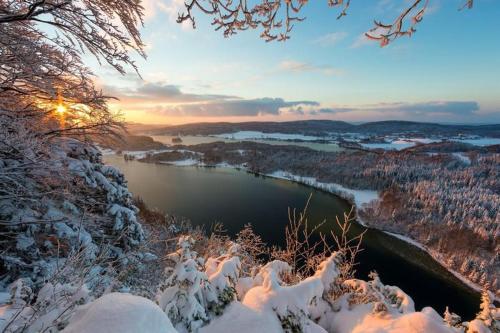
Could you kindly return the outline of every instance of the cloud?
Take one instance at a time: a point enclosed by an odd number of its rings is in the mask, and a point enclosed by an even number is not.
[[[480,110],[478,102],[474,101],[429,101],[431,102],[413,103],[392,103],[380,104],[366,108],[366,110],[370,110],[382,112],[398,112],[410,115],[427,115],[431,114],[440,115],[453,115],[460,116],[471,115]]]
[[[256,99],[221,100],[212,102],[161,106],[157,106],[148,110],[148,112],[166,116],[206,117],[250,116],[273,115],[281,115],[281,109],[291,107],[303,105],[320,105],[316,102],[310,101],[286,101],[281,98],[260,98]]]
[[[300,72],[311,71],[315,69],[315,67],[309,64],[292,60],[285,60],[280,63],[278,67],[282,70],[287,71],[296,72]]]
[[[412,103],[381,103],[365,105],[351,106],[327,106],[315,104],[313,105],[299,105],[281,109],[281,114],[286,114],[294,116],[335,118],[338,119],[359,118],[367,120],[398,119],[414,120],[419,121],[452,120],[474,118],[479,116],[480,107],[478,103],[474,101],[428,101],[430,102]]]
[[[279,115],[291,108],[295,108],[300,106],[317,107],[320,103],[313,101],[286,101],[281,98],[267,98],[246,99],[236,96],[212,94],[202,94],[184,93],[179,86],[162,83],[149,83],[145,83],[135,89],[125,88],[105,87],[106,93],[117,97],[120,101],[119,105],[126,109],[133,110],[143,110],[154,114],[166,116],[215,117],[238,116]]]
[[[103,89],[107,94],[115,96],[124,102],[145,101],[152,102],[181,103],[198,102],[225,99],[239,99],[235,96],[207,94],[195,94],[185,93],[181,91],[180,86],[176,85],[161,83],[147,82],[134,89],[128,88],[117,88],[110,86],[105,86]]]
[[[284,60],[278,64],[278,70],[280,71],[296,73],[312,72],[316,72],[321,73],[328,76],[342,75],[343,71],[339,69],[327,65],[323,65],[319,66],[308,63],[292,60]]]
[[[183,12],[185,9],[184,0],[143,0],[141,4],[144,8],[144,12],[145,20],[147,21],[153,18],[157,15],[159,11],[166,13],[171,21],[176,21],[178,13]]]
[[[353,42],[350,47],[353,48],[359,48],[368,45],[373,44],[377,45],[375,44],[377,43],[371,40],[363,33],[364,34],[360,34]]]
[[[481,109],[476,101],[428,101],[430,102],[410,103],[399,102],[397,103],[383,103],[364,105],[352,107],[345,107],[341,106],[337,107],[324,107],[310,111],[315,114],[330,114],[351,112],[382,113],[399,114],[407,116],[432,115],[444,115],[463,116],[472,115]]]
[[[335,45],[347,37],[348,34],[345,32],[332,32],[334,33],[329,33],[322,36],[313,41],[314,44],[316,44],[320,45],[324,47],[331,46]]]
[[[105,93],[119,98],[119,102],[115,105],[126,111],[141,111],[161,117],[247,117],[266,116],[279,117],[279,119],[301,118],[346,119],[373,120],[399,119],[423,121],[455,121],[471,119],[475,119],[481,116],[480,105],[475,101],[430,101],[414,103],[404,102],[367,104],[361,105],[326,105],[312,100],[286,100],[282,98],[272,98],[268,97],[248,99],[238,96],[218,94],[201,94],[184,92],[181,86],[159,82],[143,82],[138,87],[130,88],[104,87]],[[310,70],[307,65],[299,63],[287,63],[285,67],[289,70],[302,71]]]

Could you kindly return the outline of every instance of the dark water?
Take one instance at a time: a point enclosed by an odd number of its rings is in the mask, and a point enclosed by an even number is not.
[[[269,244],[283,245],[285,227],[288,222],[288,207],[302,209],[312,192],[311,202],[307,213],[310,225],[319,223],[326,219],[326,224],[322,226],[322,232],[328,232],[333,228],[335,216],[340,216],[351,208],[347,202],[333,195],[291,182],[256,176],[240,171],[230,169],[185,167],[149,164],[133,161],[125,162],[120,156],[106,156],[104,161],[119,168],[125,175],[128,180],[131,192],[142,197],[149,206],[157,208],[169,213],[189,218],[193,224],[210,226],[214,222],[222,222],[228,233],[234,235],[247,223],[252,223],[254,229]],[[369,271],[376,270],[385,284],[397,285],[412,297],[418,310],[426,306],[431,306],[442,314],[446,306],[466,319],[471,319],[479,309],[479,295],[464,284],[435,261],[425,252],[401,240],[374,229],[369,229],[364,238],[363,245],[364,250],[358,257],[357,277],[366,279]],[[352,228],[352,233],[357,234],[366,228],[356,224]]]

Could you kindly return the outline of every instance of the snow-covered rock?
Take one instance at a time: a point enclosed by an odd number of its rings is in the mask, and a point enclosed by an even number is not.
[[[82,333],[86,332],[99,333],[137,333],[141,332],[156,333],[173,333],[177,332],[173,327],[170,321],[160,307],[153,302],[145,298],[123,293],[110,293],[99,298],[94,301],[79,308],[71,320],[70,323],[62,332],[67,333]]]

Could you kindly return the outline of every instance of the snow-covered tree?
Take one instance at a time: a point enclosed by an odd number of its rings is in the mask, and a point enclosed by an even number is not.
[[[445,323],[451,327],[459,327],[459,326],[462,321],[460,316],[452,312],[450,312],[448,307],[446,307],[444,315],[444,319]]]
[[[99,249],[109,249],[109,256],[121,263],[127,261],[125,253],[143,241],[143,233],[123,177],[116,170],[103,166],[98,151],[89,144],[60,137],[75,136],[82,140],[89,136],[113,134],[120,125],[119,119],[108,109],[105,96],[94,86],[92,74],[79,57],[82,51],[88,51],[123,73],[125,66],[134,64],[129,55],[131,49],[143,54],[138,28],[142,21],[142,8],[138,1],[128,0],[118,2],[100,1],[29,1],[0,1],[0,231],[2,235],[1,271],[3,282],[8,283],[19,275],[37,281],[52,273],[69,254],[84,251],[89,260],[98,255]]]
[[[203,267],[197,258],[197,254],[191,250],[194,243],[194,239],[188,236],[181,236],[178,241],[178,250],[169,255],[169,259],[173,261],[175,265],[173,268],[167,268],[166,273],[167,278],[158,291],[157,300],[160,307],[168,316],[175,327],[186,330],[190,332],[195,331],[207,322],[209,318],[206,310],[207,306],[205,299],[204,294],[209,287],[208,277],[202,270]]]
[[[167,277],[157,294],[157,302],[170,319],[176,328],[190,332],[195,331],[209,321],[212,317],[220,315],[228,304],[236,300],[236,285],[238,281],[241,268],[240,260],[236,255],[238,248],[234,243],[227,249],[227,253],[215,258],[210,256],[203,265],[204,260],[197,255],[192,249],[195,242],[191,236],[180,236],[178,243],[178,250],[168,256],[174,263],[174,267],[168,267],[165,273]]]
[[[480,320],[488,327],[492,329],[497,329],[495,330],[500,331],[500,314],[498,310],[494,305],[492,301],[492,298],[488,290],[483,290],[481,297],[480,311],[477,316],[476,319]]]

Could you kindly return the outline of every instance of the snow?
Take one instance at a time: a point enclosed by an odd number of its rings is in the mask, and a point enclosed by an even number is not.
[[[290,267],[284,262],[274,261],[264,266],[254,280],[254,286],[247,293],[241,302],[235,301],[228,306],[222,316],[215,318],[206,326],[200,329],[200,333],[236,332],[240,333],[261,332],[283,332],[285,327],[291,324],[295,327],[300,327],[300,332],[371,333],[458,333],[459,331],[446,325],[440,315],[431,308],[425,308],[419,312],[415,311],[412,299],[397,287],[383,285],[376,276],[373,281],[351,280],[345,281],[353,291],[353,295],[363,295],[369,301],[363,301],[359,304],[348,300],[348,294],[342,295],[336,304],[327,303],[323,298],[339,275],[337,253],[332,256],[319,265],[317,272],[312,276],[294,285],[283,285],[278,276]],[[485,326],[482,321],[478,321],[473,327]],[[488,329],[480,332],[490,332]]]
[[[3,263],[7,270],[5,283],[9,283],[21,276],[29,278],[33,283],[43,283],[57,268],[60,255],[82,250],[89,261],[95,259],[98,247],[95,243],[112,242],[109,253],[100,257],[115,260],[117,255],[124,252],[121,246],[131,249],[144,240],[144,232],[136,217],[137,210],[132,203],[132,195],[128,190],[125,178],[117,169],[102,164],[101,154],[94,146],[66,137],[55,139],[47,153],[52,157],[46,167],[37,169],[33,173],[27,172],[23,178],[23,186],[31,190],[35,199],[43,196],[43,200],[31,200],[18,209],[8,202],[2,201],[1,208],[3,218],[14,225],[20,222],[47,220],[53,223],[24,225],[16,228],[16,236],[11,239],[12,244],[6,247],[8,251],[3,254]],[[48,182],[57,195],[47,192],[42,183]],[[93,205],[92,213],[86,209]],[[100,221],[97,228],[94,221]],[[21,257],[16,251],[23,251]],[[65,188],[69,191],[66,196]],[[114,241],[119,238],[119,243]]]
[[[168,161],[162,161],[159,163],[164,164],[165,164],[177,166],[192,166],[199,165],[200,161],[199,161],[195,159],[184,159],[186,160]]]
[[[287,268],[287,264],[279,261],[275,261],[268,264],[261,269],[262,284],[254,287],[247,292],[242,301],[243,305],[259,313],[263,314],[262,317],[267,318],[267,325],[273,325],[273,321],[279,323],[278,320],[282,320],[287,319],[299,323],[304,332],[327,332],[316,324],[306,315],[309,311],[308,309],[313,300],[321,297],[323,293],[324,289],[320,274],[307,278],[297,284],[289,286],[282,286],[279,276],[281,271]],[[274,319],[269,315],[275,313]]]
[[[36,295],[27,284],[26,280],[18,279],[11,284],[8,289],[9,293],[2,293],[2,299],[0,302],[0,331],[5,332],[59,332],[54,328],[64,325],[72,314],[75,304],[82,304],[87,302],[89,298],[89,291],[85,285],[81,286],[75,286],[70,284],[52,283],[49,282],[43,285]],[[9,303],[6,305],[1,305],[4,301]]]
[[[387,143],[359,143],[364,147],[370,149],[396,150],[402,150],[407,148],[412,147],[418,144],[426,144],[443,141],[441,139],[421,138],[401,138],[394,140]]]
[[[168,149],[161,149],[159,150],[154,150],[134,151],[122,151],[122,154],[125,155],[133,157],[137,159],[141,159],[146,157],[147,155],[154,154],[152,155],[167,152],[171,152],[174,150]]]
[[[11,305],[7,304],[9,303],[11,297],[10,293],[6,292],[0,292],[0,330],[2,333],[5,326],[8,322],[12,315],[16,312]]]
[[[496,145],[500,144],[500,138],[496,138],[482,137],[484,138],[464,139],[451,139],[452,141],[456,141],[464,143],[466,143],[478,146],[485,146]]]
[[[397,286],[384,285],[376,273],[371,273],[369,282],[357,279],[343,280],[340,269],[344,255],[336,251],[319,264],[314,274],[292,284],[288,279],[292,269],[286,262],[275,260],[256,268],[251,275],[241,276],[240,256],[241,246],[231,242],[218,249],[219,257],[208,257],[205,263],[192,248],[196,242],[191,236],[180,236],[178,240],[178,250],[167,257],[177,263],[173,269],[167,269],[165,288],[160,290],[158,297],[159,306],[145,298],[124,293],[110,293],[77,308],[62,333],[100,332],[205,333],[299,332],[313,333],[493,333],[500,313],[491,302],[491,294],[483,294],[481,311],[477,318],[459,328],[452,327],[430,306],[416,312],[413,300]],[[61,287],[49,285],[39,292],[37,298],[42,302],[48,302]],[[60,313],[60,309],[55,308],[35,322],[35,331]],[[1,303],[10,298],[4,293],[0,293],[0,319],[6,312]],[[75,290],[71,297],[75,299],[86,297],[86,293]],[[239,297],[227,292],[236,289],[248,290]],[[14,292],[19,297],[23,288],[17,288]],[[240,282],[246,286],[241,289]]]
[[[228,307],[222,317],[212,321],[210,324],[200,329],[199,333],[228,333],[233,332],[242,333],[269,332],[269,333],[282,331],[281,324],[273,314],[268,312],[264,313],[255,310],[239,302],[233,302]]]
[[[442,141],[439,139],[421,138],[406,138],[403,140],[407,141],[419,143],[426,144],[438,142]]]
[[[402,240],[425,251],[428,251],[426,247],[420,243],[406,236],[399,234],[386,231],[383,231],[383,232],[401,240]]]
[[[442,321],[437,320],[431,315],[421,312],[414,312],[402,315],[392,315],[381,313],[373,313],[370,304],[364,304],[360,306],[356,306],[353,310],[343,310],[337,315],[333,325],[335,333],[452,333],[455,331],[450,328],[445,326]]]
[[[241,268],[241,264],[238,257],[231,257],[231,258],[223,260],[219,262],[211,257],[207,262],[206,267],[212,267],[211,271],[207,268],[206,272],[208,276],[208,279],[213,286],[218,290],[222,291],[226,288],[228,284],[228,280],[236,282],[239,276],[239,272]]]
[[[351,200],[359,209],[363,205],[368,203],[379,198],[378,192],[371,190],[360,190],[350,189],[343,186],[339,184],[333,183],[326,183],[317,181],[316,178],[310,177],[299,176],[285,171],[276,171],[265,176],[281,179],[288,180],[303,184],[335,194],[340,196],[348,200]]]
[[[123,293],[111,293],[97,299],[91,303],[80,307],[72,318],[69,325],[61,332],[66,333],[82,333],[86,332],[101,333],[112,333],[116,332],[127,333],[143,332],[154,333],[174,333],[176,332],[167,316],[155,303],[145,298]]]
[[[491,332],[482,321],[478,320],[474,320],[469,323],[469,328],[467,332],[468,333],[489,333]]]
[[[466,165],[470,165],[471,164],[471,160],[468,156],[461,152],[456,152],[458,153],[452,153],[453,156],[458,159],[458,160]]]
[[[107,148],[103,148],[98,146],[97,148],[98,148],[102,155],[113,155],[117,153],[112,149]]]
[[[241,140],[260,139],[268,139],[288,141],[292,140],[315,141],[313,140],[325,139],[320,137],[314,136],[308,136],[300,134],[273,133],[265,133],[257,131],[239,131],[239,132],[220,134],[213,136],[225,139]]]
[[[374,149],[393,150],[402,150],[416,145],[416,142],[407,140],[396,140],[389,143],[360,143],[361,146],[370,149]]]

